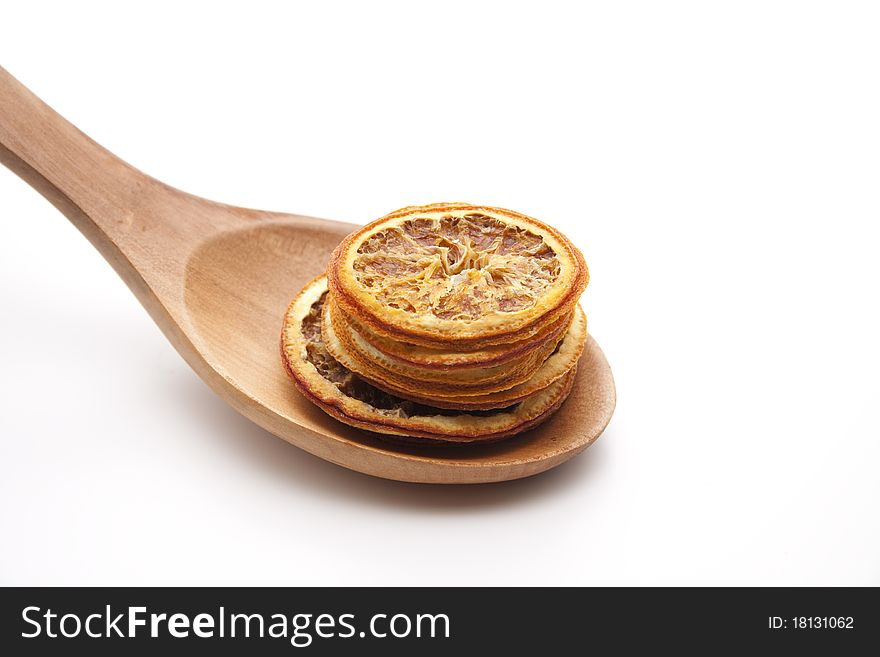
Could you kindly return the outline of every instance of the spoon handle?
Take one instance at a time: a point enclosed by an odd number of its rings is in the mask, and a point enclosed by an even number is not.
[[[96,247],[145,304],[142,291],[148,286],[156,290],[167,286],[167,280],[181,277],[187,259],[194,248],[208,236],[245,219],[251,219],[261,214],[207,201],[172,188],[141,172],[106,150],[59,115],[0,66],[0,161],[52,202]]]
[[[55,205],[93,242],[108,239],[123,248],[126,241],[126,215],[135,207],[146,188],[161,187],[161,183],[154,181],[121,160],[96,143],[54,111],[0,66],[0,160]]]

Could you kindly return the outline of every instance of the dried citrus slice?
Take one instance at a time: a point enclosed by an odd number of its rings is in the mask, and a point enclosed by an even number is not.
[[[418,404],[387,394],[359,378],[332,357],[324,344],[321,325],[322,309],[327,296],[327,280],[322,276],[309,283],[291,303],[286,313],[281,339],[281,351],[285,367],[302,393],[329,414],[350,425],[378,433],[449,442],[469,442],[497,440],[530,428],[548,418],[562,403],[569,394],[574,380],[573,369],[568,374],[540,392],[506,408],[489,411],[452,411]]]
[[[505,439],[533,428],[548,420],[561,406],[572,390],[575,372],[572,371],[562,379],[540,400],[529,400],[518,405],[514,413],[490,411],[495,419],[493,424],[500,426],[514,425],[517,415],[528,415],[527,401],[533,408],[540,403],[543,407],[544,399],[555,399],[543,412],[522,423],[490,433],[488,421],[475,419],[469,424],[481,427],[473,433],[456,433],[468,426],[466,421],[448,418],[465,418],[464,412],[458,411],[448,414],[441,409],[426,409],[432,413],[442,414],[428,416],[432,422],[419,422],[420,405],[403,401],[400,412],[411,418],[405,429],[400,429],[397,422],[391,421],[368,422],[359,412],[357,416],[350,416],[341,411],[337,405],[328,404],[318,398],[309,398],[312,402],[331,416],[344,423],[356,428],[399,439],[409,443],[426,440],[438,443],[461,444],[489,443]],[[426,424],[439,428],[440,434],[414,428]],[[474,418],[489,417],[475,412],[469,415]]]
[[[332,300],[324,306],[324,325],[332,324],[335,341],[356,360],[364,363],[363,368],[354,368],[363,376],[369,379],[400,381],[399,386],[406,386],[408,380],[424,383],[427,389],[457,393],[472,390],[479,392],[492,392],[513,387],[529,379],[556,348],[570,326],[573,316],[568,318],[568,323],[517,358],[485,367],[470,367],[444,368],[420,366],[386,354],[349,325],[338,311],[334,311]],[[369,376],[374,369],[376,377]],[[331,352],[338,358],[331,347]]]
[[[370,362],[346,347],[338,337],[325,304],[323,311],[322,332],[324,346],[335,360],[377,388],[393,395],[419,403],[432,405],[440,408],[466,410],[482,410],[503,408],[522,401],[549,387],[575,368],[585,346],[587,335],[586,317],[579,308],[569,329],[554,351],[533,374],[523,381],[514,386],[466,388],[462,386],[432,386],[422,381],[391,376],[377,371]]]
[[[332,254],[328,271],[329,285],[335,304],[379,335],[424,346],[466,350],[481,346],[509,343],[531,338],[570,312],[590,279],[582,254],[560,232],[530,217],[500,208],[452,203],[404,208],[371,223],[347,237]]]
[[[370,345],[374,351],[382,353],[381,360],[396,363],[403,367],[410,366],[427,369],[434,369],[446,373],[478,368],[487,368],[505,364],[512,364],[516,361],[528,358],[538,351],[544,350],[550,341],[555,345],[568,329],[574,316],[572,312],[547,326],[544,331],[529,339],[507,344],[494,345],[467,351],[454,351],[432,347],[425,347],[387,338],[375,333],[351,315],[340,312],[336,304],[331,304],[334,323],[339,333],[355,335]]]

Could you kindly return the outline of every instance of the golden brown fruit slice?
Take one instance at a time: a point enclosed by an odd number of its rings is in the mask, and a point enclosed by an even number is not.
[[[562,403],[571,390],[574,370],[545,389],[523,401],[503,409],[488,411],[452,411],[420,405],[385,393],[359,378],[333,358],[324,345],[321,328],[322,307],[327,295],[327,279],[322,276],[309,283],[289,306],[282,331],[281,348],[284,365],[301,392],[329,414],[350,425],[384,434],[450,442],[469,442],[497,440],[532,427],[549,417]]]
[[[561,406],[571,392],[576,372],[572,371],[554,385],[555,401],[541,414],[513,428],[500,430],[493,433],[482,433],[478,435],[460,435],[449,433],[434,433],[409,427],[403,432],[385,423],[372,423],[356,417],[351,417],[340,411],[337,406],[325,404],[322,400],[305,395],[311,401],[328,414],[342,422],[354,427],[379,434],[400,439],[407,443],[428,441],[437,443],[458,444],[481,444],[495,442],[508,438],[533,428],[548,420]],[[438,422],[442,422],[443,418],[452,416],[437,416]]]
[[[558,231],[528,216],[499,208],[452,203],[404,208],[371,223],[345,238],[332,254],[328,270],[329,285],[335,304],[379,335],[429,347],[450,348],[457,351],[524,340],[538,334],[573,310],[590,277],[581,252]]]
[[[528,339],[506,344],[500,344],[464,351],[451,350],[447,348],[426,347],[384,337],[373,332],[352,315],[341,312],[336,304],[331,303],[334,322],[339,332],[355,334],[383,355],[383,360],[395,361],[405,366],[434,369],[445,372],[457,372],[463,369],[486,368],[504,364],[526,357],[535,351],[543,349],[548,341],[552,341],[555,345],[568,329],[574,316],[573,312],[546,326],[542,332]]]
[[[333,323],[329,321],[326,304],[323,313],[322,330],[325,349],[340,363],[379,389],[405,399],[446,409],[475,410],[503,408],[531,397],[566,375],[577,363],[583,351],[587,336],[586,317],[579,308],[570,328],[553,354],[548,357],[533,374],[520,384],[494,389],[490,387],[467,388],[462,386],[436,386],[420,381],[398,377],[388,377],[383,373],[378,373],[374,365],[351,352],[337,337]]]
[[[535,349],[531,349],[518,358],[486,367],[433,368],[417,366],[387,355],[375,347],[345,321],[340,313],[334,310],[331,296],[324,307],[324,325],[332,324],[335,341],[355,360],[363,363],[363,368],[353,368],[367,379],[388,380],[404,387],[412,381],[425,385],[424,394],[433,389],[438,392],[471,394],[504,390],[528,380],[541,365],[555,350],[568,328],[554,333]],[[329,340],[330,351],[335,354]],[[371,376],[371,371],[375,371],[375,376]]]

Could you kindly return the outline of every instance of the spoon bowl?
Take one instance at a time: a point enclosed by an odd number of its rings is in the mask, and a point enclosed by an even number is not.
[[[488,445],[402,445],[350,427],[331,418],[300,395],[284,371],[279,352],[281,324],[287,304],[305,283],[324,271],[330,252],[356,225],[308,217],[238,208],[202,199],[171,188],[126,164],[83,135],[0,67],[0,160],[55,204],[86,235],[116,269],[185,360],[217,394],[245,416],[281,438],[324,459],[367,474],[404,481],[439,483],[479,483],[514,479],[544,472],[581,452],[601,434],[614,411],[615,391],[610,369],[597,343],[589,337],[571,397],[547,423],[513,438]]]

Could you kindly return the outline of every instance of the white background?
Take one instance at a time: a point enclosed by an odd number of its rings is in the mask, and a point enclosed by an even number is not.
[[[126,160],[178,188],[232,204],[364,222],[404,205],[461,199],[518,209],[560,227],[585,251],[593,279],[582,301],[617,377],[619,405],[608,431],[587,453],[555,471],[521,482],[470,488],[414,486],[374,479],[327,464],[265,433],[228,408],[190,371],[103,259],[50,204],[7,170],[0,170],[0,584],[880,584],[880,314],[878,310],[880,191],[880,16],[875,4],[830,2],[632,3],[438,3],[141,3],[11,3],[3,8],[0,63],[76,125]]]

